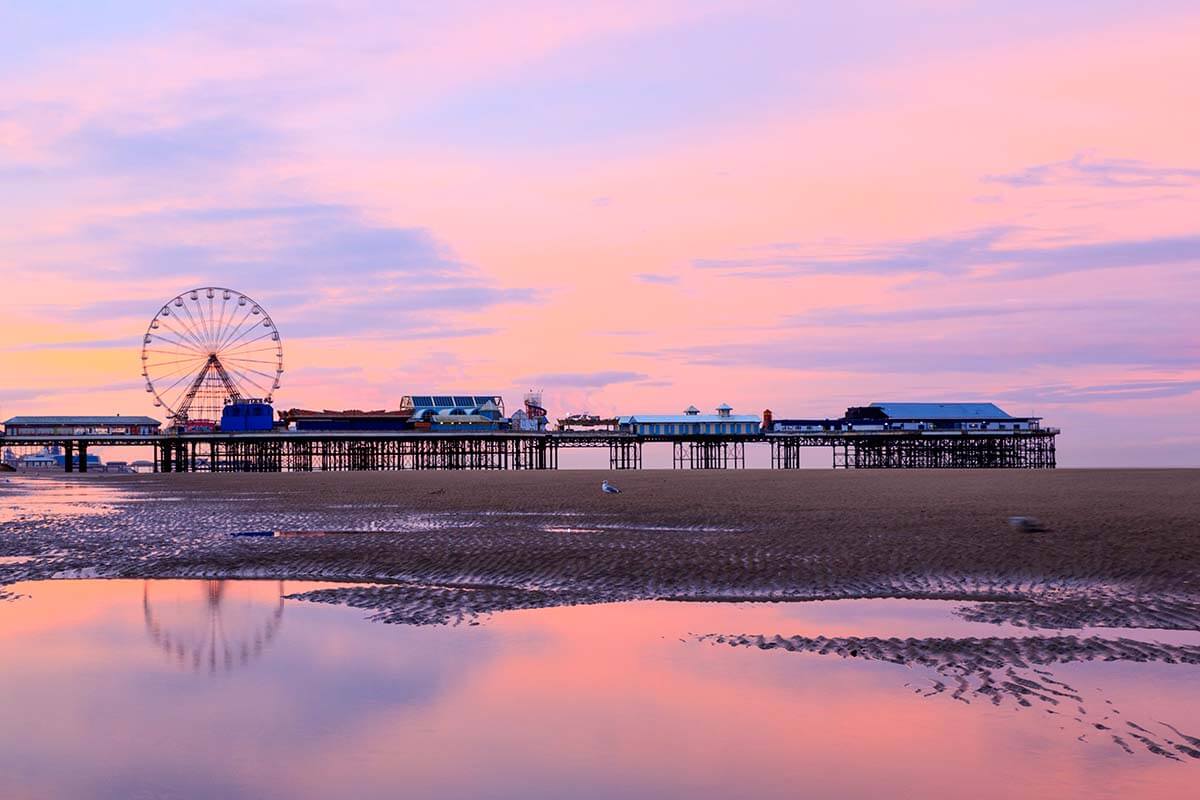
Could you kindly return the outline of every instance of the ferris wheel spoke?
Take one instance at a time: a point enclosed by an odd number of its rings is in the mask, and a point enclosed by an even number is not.
[[[235,347],[227,348],[222,351],[226,354],[232,354],[236,355],[241,353],[260,352],[277,349],[270,344],[262,341],[270,337],[270,333],[260,336],[255,339],[247,341]],[[248,350],[243,348],[252,348]],[[257,345],[256,348],[251,346]]]
[[[226,347],[235,336],[237,336],[243,325],[253,314],[254,305],[252,303],[243,316],[234,324],[230,327],[229,332],[218,344],[218,349],[222,349]],[[233,316],[236,317],[236,309]]]
[[[197,298],[195,312],[196,324],[207,347],[211,350],[214,344],[212,336],[211,323],[198,299]]]
[[[154,354],[155,359],[180,357],[185,359],[200,360],[205,359],[206,356],[191,351],[173,350],[166,350],[148,347],[143,349],[143,354]],[[147,360],[151,360],[148,355]]]
[[[151,342],[144,344],[144,349],[148,351],[156,351],[151,345],[161,345],[166,348],[173,348],[170,350],[165,350],[162,352],[182,352],[202,358],[207,357],[207,353],[198,350],[184,343],[177,342],[176,340],[156,335],[152,335]]]
[[[272,382],[275,380],[275,376],[247,366],[242,365],[239,361],[232,362],[237,365],[242,372],[247,372],[255,374],[267,379]],[[227,364],[230,362],[223,362]]]
[[[249,358],[245,358],[239,355],[231,359],[235,363],[241,363],[246,362],[271,366],[278,366],[279,362],[278,360],[269,360]]]
[[[151,334],[152,339],[156,339],[199,354],[205,354],[204,350],[198,346],[184,335],[173,329],[166,329],[161,326],[158,330]]]
[[[269,396],[271,392],[254,380],[246,375],[235,367],[230,367],[229,371],[239,376],[243,382],[247,383],[255,387],[261,392],[263,397]]]
[[[227,296],[223,296],[219,319],[218,323],[216,341],[218,346],[225,336],[227,320],[226,315],[227,308],[230,298]],[[232,315],[227,322],[232,323],[233,317]]]
[[[187,372],[167,387],[162,393],[162,395],[168,395],[178,386],[185,381],[188,381],[188,386],[190,386],[195,377],[191,372]],[[181,392],[179,397],[175,398],[176,402],[181,399],[186,389],[182,392]],[[177,410],[172,407],[172,411]]]
[[[203,349],[186,340],[186,335],[181,339],[174,339],[159,332],[149,334],[154,339],[161,339],[161,340],[200,354],[204,353]],[[182,336],[179,332],[172,328],[168,328],[169,332],[177,336]]]
[[[251,350],[230,354],[224,354],[226,359],[239,360],[265,360],[265,363],[273,364],[277,366],[281,365],[282,356],[281,351],[277,348],[266,348],[257,350]]]
[[[148,369],[156,369],[176,363],[184,363],[199,364],[203,362],[204,357],[191,353],[182,352],[178,353],[154,351],[144,351],[143,366]]]
[[[263,347],[262,343],[264,338],[270,338],[271,334],[269,331],[265,335],[250,339],[247,339],[236,347],[223,349],[222,354],[237,356],[247,353],[263,353],[267,350],[274,350],[274,347]],[[258,347],[248,350],[244,349],[258,343]]]
[[[206,340],[206,333],[203,328],[201,323],[194,317],[186,300],[181,307],[183,311],[187,315],[190,328],[194,331],[202,347],[209,348],[208,342]]]
[[[203,337],[207,345],[211,348],[214,344],[213,340],[212,321],[205,311],[202,305],[197,300],[197,305],[195,312],[199,325],[203,331]]]
[[[207,318],[212,322],[214,334],[215,333],[216,319],[214,305],[214,298],[210,290],[208,293],[208,313]]]
[[[189,380],[199,374],[199,370],[191,366],[186,367],[152,375],[148,374],[147,379],[151,381],[157,380],[161,384],[174,378],[179,378],[178,382],[184,380]],[[166,388],[168,392],[176,384],[172,384]]]
[[[191,371],[194,373],[198,373],[206,361],[206,359],[191,359],[185,363],[183,367],[177,366],[172,369],[163,369],[168,365],[164,364],[147,363],[144,371],[149,372],[153,369],[157,373],[160,380],[166,377],[170,377],[182,371]]]
[[[252,385],[261,390],[265,388],[255,380],[251,375],[253,371],[236,364],[227,365],[229,372],[236,374],[242,380]]]
[[[208,297],[208,306],[206,310],[201,304],[201,311],[205,326],[208,333],[208,340],[214,347],[216,343],[217,322],[213,305],[213,299]]]
[[[167,373],[173,373],[178,372],[182,369],[191,369],[192,372],[200,372],[200,367],[204,367],[204,362],[209,360],[201,357],[191,357],[191,359],[183,359],[178,362],[185,366],[168,369]],[[161,372],[161,369],[170,365],[170,362],[161,362],[148,361],[145,366],[146,372],[150,372],[152,368],[157,372]]]
[[[231,350],[246,346],[254,342],[267,337],[274,333],[273,326],[265,333],[259,336],[241,343],[242,344],[236,344],[240,341],[257,330],[258,325],[257,323],[247,328],[236,337],[224,345],[222,350],[227,352]]]
[[[192,342],[195,348],[199,352],[206,352],[206,348],[196,337],[193,331],[180,319],[175,317],[181,327],[177,329],[172,322],[162,322],[163,326],[169,331],[184,340]]]
[[[240,351],[233,353],[227,353],[225,354],[240,358],[250,354],[275,353],[279,359],[281,356],[281,348],[276,344],[264,344],[264,346],[248,350]]]
[[[148,351],[163,352],[171,354],[184,354],[199,358],[207,358],[207,353],[174,341],[170,339],[162,339],[155,337],[150,344],[146,345],[144,349]],[[169,349],[157,350],[150,345],[157,345],[160,344]]]
[[[178,335],[195,343],[197,347],[201,350],[207,349],[195,330],[194,323],[189,320],[185,320],[177,311],[173,318],[166,323],[168,328],[173,331]],[[182,310],[187,311],[185,305]]]

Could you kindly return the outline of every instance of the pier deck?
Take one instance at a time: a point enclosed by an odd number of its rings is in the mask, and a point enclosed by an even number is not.
[[[991,468],[1054,469],[1056,428],[1022,431],[865,431],[707,435],[643,435],[608,431],[602,432],[349,432],[287,431],[142,435],[0,436],[0,447],[63,447],[66,471],[87,470],[87,451],[95,447],[153,447],[155,472],[241,472],[463,469],[494,470],[517,469],[557,469],[559,449],[586,448],[608,449],[611,469],[641,469],[644,444],[671,443],[674,469],[717,469],[744,468],[746,446],[769,446],[771,469],[799,469],[802,448],[830,448],[834,469],[921,468]]]

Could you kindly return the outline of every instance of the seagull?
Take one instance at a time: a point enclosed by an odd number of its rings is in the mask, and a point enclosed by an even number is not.
[[[621,490],[615,486],[610,484],[607,480],[604,480],[601,487],[603,492],[613,494],[621,493]]]

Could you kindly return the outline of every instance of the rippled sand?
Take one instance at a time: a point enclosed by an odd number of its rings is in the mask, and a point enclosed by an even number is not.
[[[805,600],[895,597],[975,601],[956,612],[966,621],[1017,626],[1031,635],[903,639],[822,636],[813,631],[695,632],[698,639],[712,643],[894,662],[935,676],[916,690],[935,696],[1040,707],[1119,747],[1190,762],[1200,759],[1196,738],[1182,732],[1157,732],[1105,705],[1089,714],[1082,690],[1054,678],[1053,665],[1081,661],[1200,663],[1195,644],[1146,643],[1080,629],[1129,628],[1200,631],[1200,471],[1059,471],[1050,472],[718,472],[384,473],[19,477],[0,485],[0,600],[20,599],[2,587],[20,580],[104,577],[256,577],[326,582],[293,598],[363,608],[372,620],[413,625],[474,624],[483,615],[509,610],[641,599],[702,600]],[[1046,531],[1033,533],[1007,524],[1011,515],[1037,517]],[[623,487],[619,496],[599,492],[604,476]]]
[[[440,622],[503,608],[638,598],[773,599],[868,597],[929,597],[995,601],[972,614],[1043,627],[1106,625],[1170,628],[1200,628],[1200,560],[1194,538],[1200,527],[1200,470],[1061,471],[731,472],[360,473],[112,476],[16,478],[0,487],[5,518],[0,555],[36,555],[28,562],[0,564],[0,583],[51,576],[210,577],[247,576],[357,581],[437,587],[436,603],[410,587],[357,589],[320,598],[373,605],[395,620]],[[1005,521],[1012,515],[1036,516],[1048,529],[1044,534],[1014,530]],[[287,531],[293,536],[241,539],[230,534],[250,530]],[[625,492],[606,496],[598,488],[602,477],[614,479]]]

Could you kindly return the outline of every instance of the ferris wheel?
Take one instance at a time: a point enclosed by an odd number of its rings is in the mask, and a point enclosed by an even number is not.
[[[270,316],[262,306],[241,292],[219,287],[203,287],[184,292],[165,303],[151,321],[144,336],[141,357],[146,390],[154,396],[156,406],[164,407],[176,423],[191,421],[219,421],[226,402],[253,398],[271,402],[273,393],[279,386],[283,367],[281,338]]]

